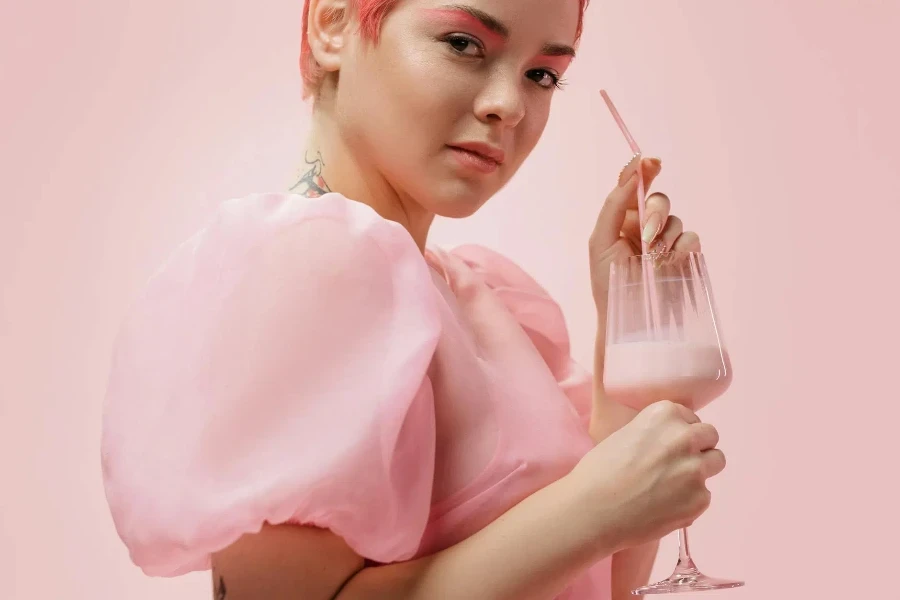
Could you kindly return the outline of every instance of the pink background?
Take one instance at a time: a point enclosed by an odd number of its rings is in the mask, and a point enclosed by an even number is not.
[[[712,575],[745,577],[749,587],[716,595],[725,598],[811,599],[900,598],[895,583],[876,593],[900,568],[897,363],[900,193],[897,63],[900,3],[890,0],[594,1],[582,50],[539,148],[512,184],[469,221],[438,221],[431,240],[438,245],[477,240],[512,255],[558,296],[568,315],[577,357],[589,364],[594,327],[586,258],[586,240],[603,197],[629,153],[595,91],[607,86],[646,152],[663,157],[661,184],[691,228],[701,231],[738,379],[730,392],[702,415],[719,426],[730,467],[713,483],[714,505],[692,530],[696,559]],[[0,13],[0,358],[0,597],[6,600],[69,598],[185,599],[209,597],[207,574],[166,581],[145,578],[130,563],[112,528],[102,494],[98,454],[99,418],[112,338],[125,307],[154,268],[222,200],[254,191],[285,190],[291,181],[308,117],[296,71],[300,1],[91,2],[3,2]],[[655,575],[667,575],[674,563],[675,544],[667,538]]]

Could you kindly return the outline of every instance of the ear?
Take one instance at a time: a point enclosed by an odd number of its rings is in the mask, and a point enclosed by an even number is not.
[[[351,23],[351,10],[348,0],[310,0],[309,8],[307,33],[312,55],[324,71],[336,71],[340,69],[342,51],[349,39]]]

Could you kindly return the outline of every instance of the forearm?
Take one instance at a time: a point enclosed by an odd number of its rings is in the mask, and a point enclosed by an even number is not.
[[[611,567],[612,581],[612,600],[624,600],[632,597],[631,590],[647,584],[658,552],[659,542],[657,541],[619,551],[614,554]],[[638,413],[634,410],[624,406],[615,404],[607,400],[595,383],[594,399],[595,403],[591,424],[591,436],[598,443],[626,424]]]
[[[613,523],[600,527],[586,523],[590,500],[572,478],[563,478],[529,497],[478,533],[458,544],[434,555],[409,562],[364,569],[356,575],[338,596],[338,600],[549,600],[561,593],[574,578],[595,563],[612,554],[617,548]]]
[[[609,399],[605,393],[603,386],[603,380],[606,332],[604,327],[605,319],[598,319],[599,324],[595,340],[595,345],[593,371],[593,403],[590,426],[590,433],[594,441],[598,443],[628,423],[637,415],[638,411]]]
[[[590,427],[590,433],[595,442],[598,443],[628,423],[637,415],[638,411],[612,401],[605,395],[603,387],[603,377],[605,341],[605,330],[598,330],[595,345],[593,405]],[[617,552],[613,557],[612,566],[612,600],[624,600],[632,597],[631,590],[647,584],[658,552],[659,542],[657,541]]]
[[[625,600],[634,597],[630,591],[648,584],[658,551],[659,542],[657,541],[617,552],[613,557],[611,570],[612,586],[612,600]]]

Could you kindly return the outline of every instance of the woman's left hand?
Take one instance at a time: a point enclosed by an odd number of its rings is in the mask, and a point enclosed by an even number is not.
[[[639,221],[637,196],[638,180],[637,172],[640,161],[646,191],[650,186],[661,171],[661,161],[656,158],[643,158],[636,154],[620,173],[618,183],[608,196],[601,210],[589,242],[589,249],[592,290],[600,321],[600,329],[605,332],[605,324],[608,299],[610,265],[615,261],[629,256],[640,255],[642,250],[641,239],[648,242],[651,252],[682,251],[700,252],[701,248],[699,235],[685,230],[681,219],[670,213],[671,205],[669,198],[664,193],[656,192],[647,196],[643,222]]]
[[[598,323],[594,367],[594,399],[590,429],[592,438],[598,443],[623,426],[637,414],[635,410],[609,400],[603,391],[602,378],[605,354],[605,342],[610,266],[613,261],[642,253],[642,237],[648,242],[651,252],[680,251],[701,251],[700,238],[696,233],[685,231],[682,220],[670,213],[671,203],[665,194],[657,192],[647,196],[643,223],[639,221],[637,194],[637,168],[641,166],[645,189],[649,188],[662,169],[660,159],[635,156],[621,172],[618,183],[608,196],[601,210],[589,242],[592,289],[597,311]],[[617,553],[613,558],[612,577],[615,598],[626,597],[631,589],[647,584],[658,549],[658,543],[650,543]]]

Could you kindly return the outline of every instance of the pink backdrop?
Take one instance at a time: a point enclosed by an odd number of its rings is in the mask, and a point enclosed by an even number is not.
[[[731,466],[714,484],[714,505],[694,529],[694,550],[701,567],[715,575],[745,577],[751,585],[716,597],[787,599],[899,598],[895,583],[884,595],[875,593],[898,569],[898,450],[897,333],[900,193],[897,63],[900,4],[891,0],[594,1],[582,52],[556,105],[546,136],[520,176],[479,214],[467,221],[437,223],[433,242],[479,241],[511,254],[557,295],[567,311],[578,358],[590,362],[593,326],[585,243],[602,198],[629,154],[595,91],[607,86],[644,149],[665,159],[661,184],[691,227],[702,232],[738,379],[728,394],[703,414],[719,426]],[[254,191],[287,189],[308,120],[295,70],[300,1],[91,2],[8,2],[0,6],[0,287],[0,559],[0,598],[11,600],[66,598],[188,599],[209,597],[206,574],[171,581],[146,579],[131,565],[115,534],[103,500],[98,459],[99,418],[111,341],[123,310],[153,269],[222,200]],[[668,574],[674,561],[674,540],[667,539],[655,574]]]

